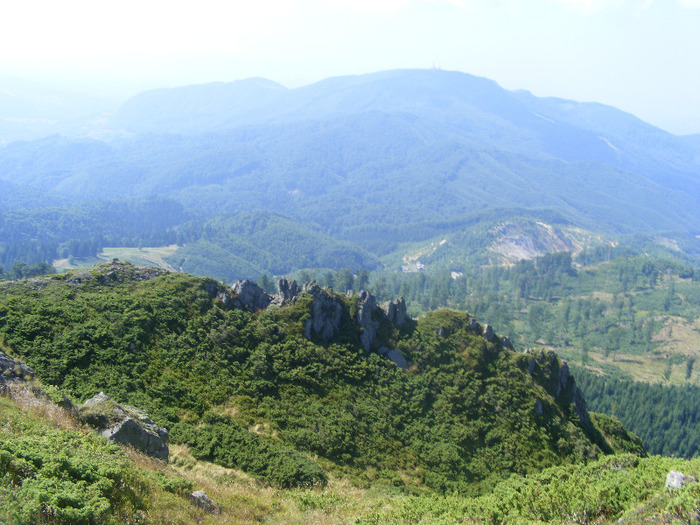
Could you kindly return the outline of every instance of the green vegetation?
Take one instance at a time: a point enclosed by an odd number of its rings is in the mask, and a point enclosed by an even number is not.
[[[0,265],[0,279],[18,279],[27,278],[54,273],[56,272],[51,265],[42,262],[29,265],[22,262],[15,262],[10,270],[6,271]]]
[[[694,385],[675,386],[653,385],[636,381],[628,381],[607,377],[600,377],[575,366],[574,371],[591,410],[613,415],[641,438],[647,450],[668,456],[688,457],[697,456],[700,451],[700,435],[698,431],[698,407],[700,407],[700,388]]]
[[[379,264],[378,259],[355,244],[336,240],[320,231],[318,227],[312,227],[278,214],[267,212],[250,212],[228,217],[218,217],[204,222],[194,221],[176,229],[178,242],[183,245],[171,256],[166,259],[171,265],[188,273],[207,276],[230,282],[240,279],[256,280],[261,273],[280,275],[303,268],[330,268],[336,271],[349,264],[354,268],[375,269]]]
[[[303,325],[312,312],[310,298],[302,298],[293,305],[252,314],[226,306],[224,289],[216,281],[113,262],[96,269],[23,282],[6,282],[0,289],[0,336],[5,346],[32,366],[39,378],[83,400],[102,390],[118,401],[146,409],[158,423],[173,429],[173,441],[189,445],[195,457],[242,468],[255,477],[280,486],[323,484],[325,476],[308,457],[313,454],[322,469],[349,477],[358,485],[378,483],[414,491],[478,493],[513,473],[531,473],[550,465],[581,462],[611,450],[597,429],[580,420],[573,406],[573,383],[559,386],[560,362],[543,354],[533,366],[529,356],[504,349],[497,341],[489,343],[471,329],[468,315],[447,310],[433,312],[402,330],[380,324],[382,340],[401,351],[413,365],[406,373],[378,354],[366,354],[359,341],[359,328],[350,319],[356,297],[336,296],[344,311],[339,334],[329,343],[305,340]],[[265,470],[277,464],[277,471]]]
[[[312,461],[292,448],[285,447],[265,439],[240,426],[227,417],[208,413],[202,419],[204,428],[195,428],[191,425],[179,423],[174,426],[170,435],[173,441],[188,444],[195,458],[207,460],[229,468],[238,468],[277,487],[300,487],[323,486],[328,482],[324,472]]]
[[[0,265],[7,268],[19,262],[31,265],[38,263],[50,263],[55,259],[95,257],[104,246],[162,246],[177,243],[176,233],[171,229],[176,225],[185,222],[191,218],[181,205],[171,200],[159,198],[145,198],[128,201],[89,201],[78,204],[61,206],[10,210],[0,210]]]
[[[640,254],[625,246],[603,246],[582,251],[573,258],[569,252],[554,253],[506,266],[478,264],[492,246],[499,235],[483,231],[483,238],[476,234],[409,248],[407,254],[426,265],[425,271],[410,273],[382,272],[364,273],[362,279],[381,301],[403,295],[413,316],[443,305],[463,310],[491,324],[521,349],[547,347],[594,375],[603,376],[598,386],[580,371],[582,389],[593,410],[617,415],[630,430],[641,436],[650,452],[692,457],[700,453],[697,441],[689,436],[700,435],[699,423],[693,415],[700,410],[698,397],[684,385],[700,385],[700,377],[695,366],[700,346],[700,288],[697,281],[700,273],[683,258],[654,258]],[[331,286],[348,282],[347,270],[334,273],[299,272]],[[629,389],[634,390],[634,402],[621,400]],[[642,384],[629,384],[630,380],[658,385],[650,389]],[[616,391],[609,397],[601,393],[604,389]],[[637,407],[628,412],[622,406]],[[671,413],[677,416],[671,424]],[[456,253],[465,253],[463,260]]]
[[[75,425],[66,413],[53,414],[32,402],[33,409],[0,396],[0,408],[3,419],[0,428],[0,520],[17,525],[40,523],[70,524],[75,523],[213,523],[254,524],[266,519],[281,523],[383,523],[448,524],[457,522],[474,523],[590,523],[691,522],[697,517],[700,485],[694,482],[674,491],[663,488],[666,474],[672,469],[700,478],[700,462],[661,457],[643,458],[626,454],[605,457],[585,464],[556,466],[525,476],[514,475],[496,484],[490,492],[473,498],[460,495],[408,494],[388,486],[354,487],[339,478],[332,479],[328,486],[309,489],[274,489],[255,483],[238,473],[196,460],[181,447],[174,446],[169,466],[123,450]],[[190,491],[203,487],[222,507],[222,514],[212,516],[197,510],[186,501]]]
[[[142,407],[172,432],[172,464],[157,466],[102,442],[83,428],[61,428],[3,398],[0,426],[0,522],[56,522],[248,523],[277,522],[436,523],[698,521],[698,484],[667,492],[662,479],[670,467],[698,476],[698,461],[644,457],[640,442],[612,416],[621,418],[653,452],[690,457],[698,455],[700,313],[698,216],[697,153],[689,144],[609,108],[556,101],[502,90],[489,81],[455,73],[404,71],[338,79],[300,90],[285,90],[260,80],[146,94],[131,101],[114,119],[118,128],[137,132],[111,142],[55,136],[40,141],[10,144],[0,152],[0,349],[26,360],[54,393],[84,399],[103,389],[116,400]],[[271,292],[275,276],[293,273],[339,291],[342,322],[331,342],[302,336],[314,310],[309,298],[256,314],[234,309],[222,282],[249,277]],[[360,345],[356,298],[344,292],[369,288],[380,302],[404,295],[412,315],[426,314],[400,329],[383,320],[377,326],[380,342],[403,353],[412,365],[404,371]],[[55,276],[49,262],[64,270],[89,266],[99,258],[117,257],[203,275],[206,279],[117,264]],[[197,513],[185,501],[188,491],[204,485],[226,509],[220,520]],[[590,407],[611,414],[587,414],[567,368],[549,349],[573,362]],[[490,324],[514,343],[517,353],[498,340],[487,341],[471,316]]]
[[[0,518],[17,524],[45,521],[51,523],[254,523],[266,518],[285,523],[496,523],[628,522],[695,519],[699,494],[696,482],[671,492],[662,486],[670,468],[698,477],[698,461],[644,456],[638,441],[610,416],[592,414],[589,424],[578,417],[573,382],[565,381],[562,362],[546,352],[515,353],[484,339],[466,314],[450,310],[434,311],[400,329],[382,321],[378,330],[383,342],[401,350],[412,365],[407,371],[360,347],[358,327],[350,321],[357,296],[335,296],[343,308],[341,329],[331,342],[304,339],[302,326],[313,310],[308,296],[291,305],[253,314],[227,306],[225,291],[216,281],[115,262],[95,269],[0,284],[0,346],[27,361],[40,379],[81,400],[103,389],[117,400],[144,408],[171,431],[170,466],[121,450],[76,425],[68,429],[0,397],[3,423],[0,427],[0,500]],[[186,502],[190,491],[203,486],[223,508],[222,516],[207,516]]]
[[[410,497],[394,501],[359,520],[363,524],[402,524],[406,523],[443,524],[462,522],[490,524],[509,523],[625,523],[690,523],[697,519],[700,510],[696,504],[700,495],[700,484],[690,484],[675,492],[662,488],[668,470],[678,467],[697,474],[700,462],[685,463],[681,460],[655,457],[642,459],[629,455],[618,455],[604,458],[584,466],[565,466],[553,467],[526,477],[515,476],[497,485],[490,494],[471,499],[451,497],[444,498]]]
[[[29,407],[22,408],[5,397],[0,396],[0,411],[2,418],[0,429],[0,521],[4,523],[21,524],[45,523],[60,524],[105,524],[140,523],[149,512],[157,522],[164,514],[154,504],[169,505],[172,499],[162,492],[153,476],[136,467],[131,459],[118,447],[94,433],[76,428],[63,428]],[[58,413],[62,424],[71,423],[69,413]],[[177,479],[163,483],[178,484]]]

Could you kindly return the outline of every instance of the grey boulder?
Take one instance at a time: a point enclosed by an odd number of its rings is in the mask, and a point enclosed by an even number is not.
[[[130,406],[116,403],[108,396],[101,392],[85,402],[79,409],[79,417],[92,427],[97,429],[100,435],[114,442],[129,446],[147,455],[164,461],[168,460],[169,451],[168,446],[168,433],[166,429],[155,424],[148,416],[146,412]]]

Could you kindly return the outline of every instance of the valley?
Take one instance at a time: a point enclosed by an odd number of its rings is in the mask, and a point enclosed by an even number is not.
[[[12,523],[425,523],[589,523],[692,522],[699,517],[700,395],[700,144],[695,138],[670,134],[615,108],[506,90],[490,80],[454,71],[400,70],[333,78],[292,90],[264,78],[145,91],[106,112],[96,100],[77,121],[7,126],[20,140],[0,140],[0,359],[6,366],[0,379],[0,520]],[[82,412],[83,403],[100,392],[143,413],[170,436],[168,463],[103,440]],[[189,502],[195,490],[204,490],[221,508],[213,515]],[[686,473],[690,482],[676,490],[664,486],[671,469]]]
[[[170,271],[178,271],[164,260],[172,255],[178,250],[176,245],[161,247],[140,247],[135,248],[123,247],[106,247],[94,257],[87,257],[59,259],[52,262],[52,266],[59,272],[77,269],[86,269],[113,259],[118,259],[134,263],[140,265],[153,266]]]

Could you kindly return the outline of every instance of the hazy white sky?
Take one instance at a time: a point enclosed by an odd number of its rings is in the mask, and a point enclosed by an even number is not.
[[[489,77],[508,89],[527,89],[539,96],[553,96],[611,104],[674,133],[700,133],[700,0],[196,0],[122,0],[116,3],[99,0],[17,0],[0,7],[0,73],[36,78],[60,78],[74,89],[110,85],[133,92],[146,88],[262,76],[291,87],[310,83],[329,76],[364,73],[388,69],[437,67]]]

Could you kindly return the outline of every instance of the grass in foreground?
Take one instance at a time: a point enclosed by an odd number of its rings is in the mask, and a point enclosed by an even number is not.
[[[357,488],[341,478],[331,478],[326,489],[275,489],[240,472],[195,460],[185,446],[173,446],[169,465],[129,450],[123,450],[80,426],[69,414],[51,405],[38,403],[29,393],[15,401],[0,396],[0,521],[13,524],[46,523],[136,523],[182,524],[197,523],[251,524],[263,522],[325,524],[345,524],[556,523],[692,523],[700,518],[700,484],[692,483],[672,492],[664,486],[666,475],[672,468],[696,477],[700,476],[700,459],[689,461],[662,457],[640,458],[630,455],[609,456],[586,465],[553,467],[528,477],[516,476],[498,484],[492,493],[472,499],[455,495],[408,495],[389,487]],[[212,516],[192,506],[187,499],[191,490],[203,490],[222,507],[222,515]]]

